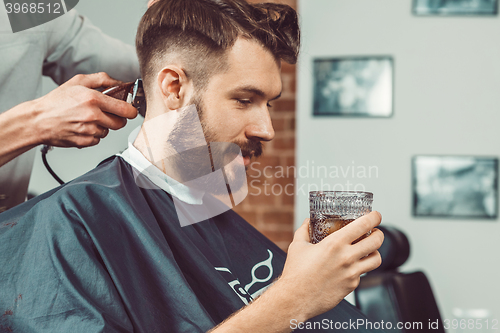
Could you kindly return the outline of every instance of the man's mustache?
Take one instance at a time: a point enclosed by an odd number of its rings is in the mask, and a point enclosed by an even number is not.
[[[261,141],[249,140],[245,142],[233,142],[240,147],[243,157],[258,157],[262,154],[263,150],[263,145]]]
[[[163,167],[168,175],[180,183],[184,183],[207,175],[212,172],[225,167],[236,159],[240,154],[244,157],[259,157],[263,151],[263,144],[259,141],[249,140],[245,142],[211,142],[206,145],[186,150],[169,156],[163,160]]]
[[[263,144],[259,141],[250,140],[246,141],[220,142],[210,142],[209,144],[210,152],[215,170],[219,169],[224,167],[238,157],[240,153],[244,157],[258,157],[262,154],[263,150]]]

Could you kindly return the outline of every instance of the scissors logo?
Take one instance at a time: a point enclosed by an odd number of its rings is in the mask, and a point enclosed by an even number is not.
[[[267,250],[269,254],[269,258],[263,261],[258,263],[253,267],[251,271],[252,281],[244,287],[245,291],[249,292],[250,288],[257,283],[266,283],[272,278],[273,274],[273,268],[272,264],[273,254],[268,248]],[[269,271],[268,275],[264,278],[258,278],[256,275],[256,270],[261,267],[266,267]],[[265,289],[269,287],[269,285],[264,287],[251,294],[252,298],[259,296]]]
[[[272,278],[273,274],[273,267],[272,265],[273,253],[268,249],[269,258],[254,265],[251,271],[252,281],[248,284],[243,287],[237,278],[227,283],[230,284],[229,285],[238,296],[242,300],[244,304],[248,305],[254,299],[265,291],[271,284],[268,284],[256,291],[252,294],[249,294],[249,289],[257,283],[266,283]],[[265,278],[258,278],[256,274],[257,269],[262,267],[267,268],[269,272]],[[228,269],[224,267],[215,267],[216,270],[220,272],[226,272],[232,275],[232,272]]]
[[[245,305],[247,305],[253,300],[252,298],[242,286],[238,279],[236,279],[229,282],[228,283],[228,284],[232,289],[235,292]],[[220,272],[226,272],[233,276],[232,272],[228,269],[224,267],[215,267],[216,270]]]

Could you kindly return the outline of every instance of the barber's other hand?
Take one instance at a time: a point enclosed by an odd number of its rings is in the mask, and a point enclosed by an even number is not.
[[[328,236],[317,244],[311,244],[308,229],[310,219],[306,219],[302,226],[295,232],[294,239],[289,248],[284,270],[279,282],[297,298],[297,306],[301,307],[299,311],[308,319],[332,309],[346,296],[358,286],[360,281],[360,275],[376,268],[381,264],[381,258],[378,249],[382,244],[384,237],[382,232],[374,228],[381,223],[381,215],[377,212],[373,212],[352,222],[348,225]],[[352,244],[357,238],[373,229],[371,235],[355,244]]]
[[[34,101],[34,128],[39,138],[39,143],[61,147],[76,147],[81,148],[96,145],[103,138],[107,136],[109,129],[117,130],[125,126],[128,119],[134,119],[137,115],[137,111],[134,107],[127,103],[105,95],[94,89],[99,88],[106,88],[118,85],[122,82],[113,79],[105,73],[98,73],[87,75],[77,75],[48,94]]]

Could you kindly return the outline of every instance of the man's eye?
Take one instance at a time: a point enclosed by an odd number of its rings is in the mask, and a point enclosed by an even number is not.
[[[251,100],[245,99],[237,99],[237,101],[238,103],[243,105],[247,105],[251,104]]]
[[[267,103],[267,107],[270,108],[272,108],[272,105],[269,103]]]

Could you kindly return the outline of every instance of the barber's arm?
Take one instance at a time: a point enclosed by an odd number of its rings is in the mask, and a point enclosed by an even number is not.
[[[140,75],[138,59],[134,47],[107,35],[91,23],[89,19],[78,14],[75,10],[72,10],[56,20],[49,22],[52,33],[46,34],[47,52],[43,66],[43,75],[51,77],[57,84],[61,84],[78,74],[88,74],[100,72],[105,72],[114,78],[126,82],[135,81]]]
[[[377,212],[373,212],[360,218],[338,231],[331,234],[319,243],[314,245],[309,242],[308,225],[308,218],[296,232],[290,247],[282,276],[265,292],[252,303],[241,310],[213,329],[209,333],[270,332],[291,332],[291,320],[298,322],[303,322],[333,308],[346,296],[358,286],[361,274],[368,272],[378,267],[381,262],[381,257],[377,250],[383,242],[383,234],[379,229],[374,229],[371,235],[355,244],[352,242],[381,223],[381,215]]]
[[[126,118],[132,119],[137,116],[137,110],[128,103],[106,96],[94,89],[118,85],[120,82],[111,78],[105,73],[98,73],[89,75],[78,75],[45,96],[35,100],[23,103],[11,109],[0,115],[0,143],[0,166],[28,150],[40,144],[62,147],[85,147],[95,145],[108,134],[109,129],[116,130],[126,126]]]

